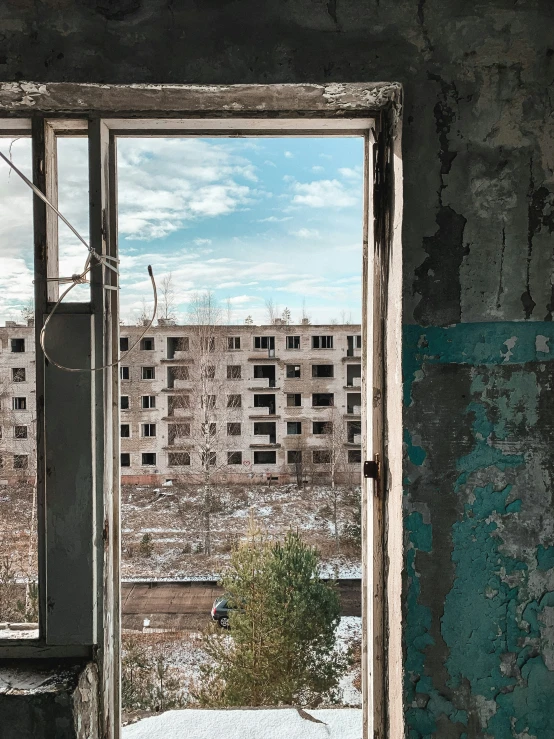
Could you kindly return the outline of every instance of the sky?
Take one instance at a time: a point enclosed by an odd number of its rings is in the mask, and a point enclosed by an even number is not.
[[[240,324],[249,316],[256,324],[268,323],[266,301],[271,299],[280,314],[288,307],[293,322],[299,321],[304,310],[313,323],[361,321],[362,191],[363,140],[359,137],[337,138],[288,137],[284,138],[120,138],[117,147],[118,195],[118,225],[121,279],[121,315],[126,322],[133,324],[144,310],[152,311],[152,292],[146,266],[151,263],[158,286],[171,274],[177,321],[185,320],[188,303],[195,292],[213,291],[228,322]],[[0,322],[19,319],[21,306],[32,296],[32,196],[27,187],[0,160]],[[58,140],[59,209],[88,240],[87,139],[64,138]],[[60,223],[60,274],[69,275],[81,271],[87,252],[64,224]],[[19,139],[10,146],[13,162],[30,177],[30,139]],[[88,300],[88,286],[76,287],[67,299]],[[0,149],[7,155],[11,141],[0,140]]]

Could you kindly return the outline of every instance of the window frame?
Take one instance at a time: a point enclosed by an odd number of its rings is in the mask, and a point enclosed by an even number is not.
[[[396,552],[401,550],[401,451],[402,439],[400,369],[401,333],[401,287],[402,161],[401,157],[402,85],[395,83],[205,86],[183,85],[105,85],[48,83],[33,87],[32,95],[20,84],[0,83],[0,135],[33,134],[33,182],[50,197],[55,191],[55,158],[51,146],[60,132],[89,136],[90,221],[92,246],[117,258],[115,196],[115,138],[119,135],[222,135],[246,131],[251,135],[363,135],[366,141],[364,169],[364,282],[362,330],[365,371],[363,379],[363,405],[373,411],[364,415],[362,425],[365,437],[363,457],[372,460],[377,453],[386,467],[387,496],[379,495],[379,481],[362,480],[363,574],[363,605],[362,686],[365,736],[383,732],[387,721],[391,735],[402,735],[400,569]],[[96,528],[98,628],[94,654],[101,673],[102,694],[101,727],[106,737],[119,737],[119,621],[118,610],[119,554],[112,544],[119,532],[119,456],[117,434],[118,419],[111,398],[119,395],[118,373],[109,370],[98,373],[95,394],[96,491],[92,506],[97,509]],[[57,270],[57,223],[38,198],[34,198],[35,254],[35,341],[58,286],[45,280]],[[39,588],[41,637],[33,643],[1,642],[0,656],[77,656],[87,659],[93,655],[92,645],[78,642],[68,645],[45,641],[46,588],[44,550],[49,548],[50,535],[42,523],[39,527]],[[118,338],[116,277],[106,273],[104,283],[116,290],[106,295],[102,279],[104,268],[93,270],[89,311],[102,317],[90,331],[98,358],[111,359]],[[44,470],[38,470],[38,510],[45,512]],[[43,358],[37,343],[37,388],[44,380]],[[65,305],[59,316],[74,315],[88,308]],[[44,447],[44,434],[37,434],[38,459]],[[45,413],[39,406],[37,428],[42,428]],[[384,551],[392,563],[384,574]],[[373,407],[374,387],[380,394],[380,402]],[[388,635],[386,660],[384,651],[385,629]],[[367,363],[368,346],[375,363]],[[52,454],[58,451],[49,435]],[[388,454],[384,456],[386,434]]]

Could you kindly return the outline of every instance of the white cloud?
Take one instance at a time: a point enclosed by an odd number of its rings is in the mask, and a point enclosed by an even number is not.
[[[250,186],[257,181],[255,168],[250,161],[227,146],[195,139],[146,139],[123,139],[118,146],[119,224],[119,232],[126,239],[153,240],[162,238],[183,228],[196,221],[230,214],[243,207],[261,194]]]
[[[297,231],[291,232],[300,238],[305,239],[311,239],[319,237],[320,233],[317,229],[302,228]]]
[[[275,167],[277,166],[273,161],[269,160],[265,160],[264,163],[264,164],[268,166]]]
[[[235,305],[239,305],[253,302],[254,301],[258,301],[261,299],[256,296],[242,295],[238,295],[240,296],[236,296],[229,298],[230,304]]]
[[[208,238],[195,238],[193,241],[194,244],[198,246],[207,245],[212,244],[212,240]]]
[[[316,165],[311,167],[311,171],[318,173],[322,172],[326,169],[322,166]]]
[[[294,158],[294,156],[292,152],[287,150],[284,153],[285,158],[290,159]]]
[[[292,188],[294,193],[292,200],[293,205],[302,205],[314,208],[339,208],[350,207],[356,205],[360,202],[361,192],[346,189],[343,183],[335,179],[331,180],[320,180],[309,183],[294,183]]]
[[[266,222],[271,223],[283,222],[287,221],[292,220],[292,216],[279,217],[275,216],[270,216],[265,218],[257,220],[258,223],[262,223]]]
[[[338,171],[340,175],[346,179],[351,180],[358,180],[361,178],[362,172],[360,167],[353,168],[349,168],[345,167],[346,168],[339,168]]]
[[[320,152],[319,157],[324,159],[331,160],[333,157],[331,155],[323,153],[321,153]]]

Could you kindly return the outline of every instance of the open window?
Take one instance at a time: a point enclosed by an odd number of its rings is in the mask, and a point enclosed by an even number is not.
[[[71,85],[56,91],[45,85],[15,111],[7,97],[1,115],[34,114],[15,128],[33,137],[33,180],[52,202],[58,202],[57,145],[63,135],[87,145],[88,214],[91,246],[100,254],[117,258],[116,193],[117,176],[115,158],[118,137],[139,131],[145,135],[197,135],[207,130],[220,136],[246,130],[257,135],[308,131],[330,136],[345,131],[365,138],[365,158],[364,311],[361,346],[346,346],[346,358],[361,353],[361,392],[349,393],[346,415],[359,416],[362,438],[361,459],[377,461],[378,479],[364,479],[362,504],[364,597],[363,687],[366,736],[383,734],[386,712],[390,723],[394,708],[385,702],[399,697],[384,686],[398,684],[401,661],[399,647],[398,568],[391,567],[385,580],[384,547],[393,563],[399,527],[384,537],[384,489],[387,485],[387,525],[398,522],[401,473],[395,455],[400,448],[399,383],[400,230],[399,87],[351,85],[327,91],[312,85],[293,92],[285,86],[245,90],[177,89],[158,96],[139,89],[106,87],[101,97],[88,98],[87,88]],[[39,346],[36,351],[38,495],[39,516],[39,635],[35,644],[0,645],[1,657],[43,655],[95,659],[101,672],[101,720],[106,738],[119,735],[119,467],[132,463],[154,471],[162,458],[178,469],[191,463],[186,451],[120,451],[119,382],[128,383],[130,362],[121,367],[113,364],[119,353],[118,275],[99,263],[92,268],[90,286],[79,286],[81,299],[65,303],[51,318],[45,347],[69,367],[107,366],[102,371],[73,376],[46,362]],[[57,221],[41,200],[34,198],[36,331],[53,309],[59,294],[60,245]],[[249,392],[248,407],[253,416],[277,415],[277,392]],[[166,358],[177,364],[191,354],[187,336],[166,336]],[[310,347],[325,362],[336,347],[331,333],[305,334]],[[275,358],[275,337],[258,334],[249,351],[262,364],[262,357]],[[256,449],[251,459],[259,471],[277,464],[276,449]],[[167,402],[168,416],[188,415],[189,409],[175,387]],[[144,356],[140,373],[147,394],[156,379],[154,365]],[[237,464],[237,458],[206,451],[207,465]],[[305,456],[299,451],[287,460],[305,459],[319,465],[329,449],[323,448]],[[70,559],[64,542],[80,542],[79,556]],[[11,409],[16,413],[25,412],[27,395],[24,391],[13,397],[22,405]],[[73,413],[61,422],[60,396]],[[278,346],[292,352],[300,349],[289,338]],[[141,348],[145,352],[163,352],[163,343]],[[278,400],[296,407],[297,393]],[[384,636],[387,632],[389,662],[385,665]],[[26,469],[22,453],[13,468]],[[209,337],[204,350],[212,353],[215,345]],[[19,357],[26,353],[25,346],[12,350]],[[332,407],[332,403],[316,403],[316,407]],[[14,124],[5,117],[5,130]],[[62,110],[72,119],[59,118]]]

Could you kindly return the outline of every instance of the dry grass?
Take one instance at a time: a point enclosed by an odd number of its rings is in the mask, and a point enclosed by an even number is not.
[[[294,484],[277,486],[257,485],[246,487],[242,485],[221,487],[214,492],[215,505],[211,516],[212,556],[202,554],[203,533],[202,522],[202,489],[198,486],[175,486],[171,488],[124,486],[122,492],[123,576],[164,577],[204,576],[208,578],[219,572],[227,561],[235,543],[245,534],[250,516],[254,516],[270,537],[282,538],[289,529],[298,529],[308,543],[318,548],[324,561],[336,558],[337,553],[334,539],[328,490],[322,486],[299,490]],[[339,522],[341,526],[352,519],[356,504],[356,498],[351,491],[342,491],[341,496]],[[359,562],[360,554],[354,545],[341,541],[341,557],[349,563]],[[152,535],[153,553],[151,557],[140,557],[139,546],[141,538],[147,533]]]

